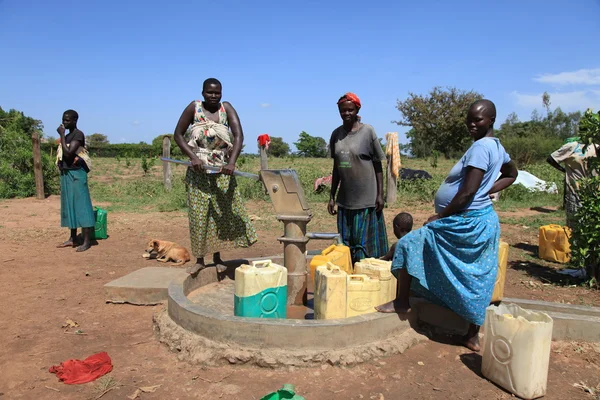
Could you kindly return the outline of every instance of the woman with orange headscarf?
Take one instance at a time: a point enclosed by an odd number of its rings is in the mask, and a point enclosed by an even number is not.
[[[384,218],[382,210],[384,206],[382,161],[385,156],[373,127],[362,123],[358,113],[361,107],[360,99],[354,93],[347,93],[338,100],[338,108],[343,124],[333,131],[330,140],[330,154],[334,160],[331,193],[327,211],[332,215],[337,214],[338,231],[341,235],[344,244],[350,247],[353,262],[370,257],[380,258],[388,252],[388,244]]]

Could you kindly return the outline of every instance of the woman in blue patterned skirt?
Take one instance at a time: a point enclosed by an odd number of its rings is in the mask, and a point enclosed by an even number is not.
[[[500,225],[489,195],[507,188],[514,182],[518,173],[515,165],[492,131],[497,111],[490,100],[479,100],[470,107],[466,120],[466,125],[474,142],[461,159],[452,169],[436,194],[435,203],[436,214],[430,217],[424,227],[406,235],[397,243],[391,270],[398,278],[398,296],[396,300],[377,307],[379,312],[409,312],[409,294],[411,289],[426,298],[449,308],[470,322],[470,328],[460,342],[471,350],[480,351],[478,331],[485,318],[485,310],[491,299],[498,268],[498,248],[500,232]]]

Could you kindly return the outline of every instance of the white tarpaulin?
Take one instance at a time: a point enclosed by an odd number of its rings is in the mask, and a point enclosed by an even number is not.
[[[557,186],[554,182],[547,182],[542,180],[538,178],[532,174],[526,171],[518,170],[518,176],[514,184],[520,184],[526,187],[531,191],[543,191],[554,194],[558,193]],[[497,176],[500,177],[501,173]]]

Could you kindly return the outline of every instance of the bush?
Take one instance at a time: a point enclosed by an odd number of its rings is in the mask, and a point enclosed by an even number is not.
[[[7,113],[0,108],[0,162],[0,198],[28,197],[35,195],[36,191],[33,163],[33,151],[31,137],[31,131],[41,128],[41,123],[23,115],[22,113],[12,110]],[[58,193],[59,189],[58,171],[53,160],[48,154],[42,153],[42,168],[44,180],[44,191],[46,195]]]
[[[507,152],[519,167],[522,168],[535,162],[544,161],[553,152],[561,147],[563,143],[562,139],[556,137],[534,136],[526,136],[522,137],[509,137],[500,139]]]
[[[580,179],[578,194],[581,205],[575,216],[575,225],[571,242],[572,256],[572,263],[581,268],[586,268],[590,281],[590,285],[600,286],[600,200],[600,176]],[[581,142],[592,146],[600,144],[600,112],[595,114],[591,110],[587,110],[581,120],[579,127]],[[588,159],[588,170],[600,169],[600,157],[596,156]]]

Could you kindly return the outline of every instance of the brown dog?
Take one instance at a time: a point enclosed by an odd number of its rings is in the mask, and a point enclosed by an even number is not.
[[[154,251],[155,252],[157,261],[164,262],[172,261],[176,263],[172,265],[180,266],[191,260],[190,255],[187,249],[173,242],[154,239],[149,241],[145,254],[143,254],[143,258],[151,259]]]

